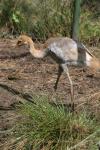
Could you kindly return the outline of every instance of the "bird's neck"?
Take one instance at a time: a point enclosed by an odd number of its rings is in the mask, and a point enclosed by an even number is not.
[[[46,50],[47,49],[39,49],[35,48],[33,41],[30,39],[28,42],[30,48],[30,52],[33,56],[37,58],[41,58],[45,57],[47,53]]]

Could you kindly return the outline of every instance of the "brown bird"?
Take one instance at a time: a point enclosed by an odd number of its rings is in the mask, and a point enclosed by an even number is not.
[[[61,75],[63,71],[67,74],[70,83],[71,89],[71,102],[72,106],[74,104],[73,99],[74,101],[74,95],[73,84],[71,78],[69,74],[68,67],[68,65],[83,66],[87,66],[91,68],[91,69],[98,70],[100,69],[100,64],[99,60],[96,59],[88,50],[84,48],[84,45],[76,43],[75,41],[67,37],[63,37],[51,38],[46,41],[42,46],[42,48],[37,48],[36,49],[35,44],[30,37],[25,35],[20,35],[17,42],[17,46],[26,45],[30,46],[29,47],[30,52],[34,57],[39,58],[43,58],[48,55],[49,55],[58,63],[59,67],[58,71],[58,75],[54,88],[56,91],[58,83]]]

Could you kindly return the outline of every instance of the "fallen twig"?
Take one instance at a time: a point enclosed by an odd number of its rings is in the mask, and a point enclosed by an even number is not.
[[[32,103],[34,103],[32,99],[32,95],[31,97],[28,93],[23,94],[25,93],[19,92],[19,91],[8,86],[4,84],[0,83],[0,87],[1,87],[9,92],[22,98]]]
[[[6,55],[0,56],[0,59],[18,59],[23,57],[27,57],[26,56],[31,54],[28,52],[24,53],[23,53],[19,55],[15,55],[9,56],[11,55]]]

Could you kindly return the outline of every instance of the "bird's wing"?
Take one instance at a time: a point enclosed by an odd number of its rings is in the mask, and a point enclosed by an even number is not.
[[[87,52],[89,54],[93,57],[95,57],[84,44],[82,42],[82,44],[84,48]]]

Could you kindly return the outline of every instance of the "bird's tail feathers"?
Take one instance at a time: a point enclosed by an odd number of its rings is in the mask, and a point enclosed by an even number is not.
[[[96,71],[100,71],[100,61],[96,58],[93,57],[90,64],[90,68],[91,68]]]

